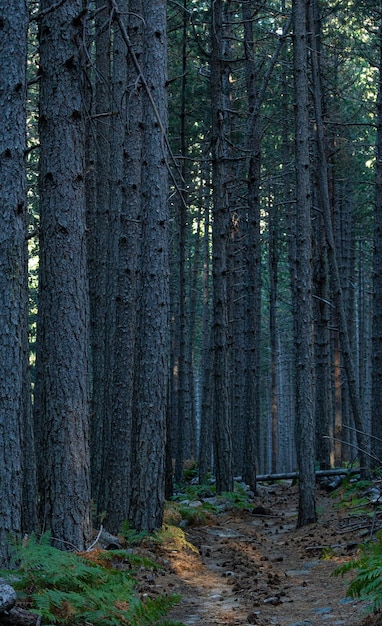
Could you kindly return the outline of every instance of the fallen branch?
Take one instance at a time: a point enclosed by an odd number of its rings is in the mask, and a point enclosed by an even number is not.
[[[267,474],[257,475],[257,482],[270,482],[279,480],[298,479],[299,477],[299,472],[285,472],[287,473]],[[335,476],[353,474],[357,474],[360,472],[359,468],[353,468],[349,469],[345,468],[333,468],[335,469],[321,470],[317,470],[315,473],[317,477]]]

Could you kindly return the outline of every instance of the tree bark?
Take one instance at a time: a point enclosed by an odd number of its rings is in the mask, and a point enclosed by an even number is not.
[[[112,122],[111,183],[111,243],[109,247],[111,258],[108,283],[112,286],[112,297],[114,304],[113,318],[115,325],[111,342],[113,357],[111,383],[112,392],[110,405],[110,432],[108,448],[105,452],[105,466],[103,480],[106,496],[107,526],[111,532],[118,532],[122,522],[128,518],[130,502],[131,466],[131,447],[133,412],[133,389],[137,308],[137,258],[141,233],[141,197],[142,121],[142,85],[137,82],[137,72],[131,60],[131,52],[140,57],[143,49],[143,33],[142,4],[135,0],[133,10],[129,13],[129,3],[121,0],[118,5],[120,23],[115,23],[113,39],[113,104],[119,108]],[[131,50],[127,51],[124,31],[129,35]]]
[[[228,113],[224,89],[227,69],[223,32],[223,21],[224,1],[215,0],[212,5],[212,24],[211,33],[212,41],[211,64],[212,137],[212,177],[213,199],[213,234],[212,238],[213,254],[213,350],[214,408],[215,468],[217,493],[233,491],[233,460],[229,390],[230,385],[229,364],[228,296],[227,291],[227,250],[229,227],[229,214],[227,180],[227,165]]]
[[[85,226],[85,118],[83,104],[81,75],[82,69],[81,45],[83,33],[81,19],[83,8],[82,0],[65,3],[53,11],[48,11],[55,3],[51,0],[42,0],[41,9],[45,12],[40,21],[39,39],[40,47],[40,224],[41,228],[40,247],[38,333],[36,385],[37,401],[37,423],[40,429],[41,520],[45,529],[50,529],[57,547],[84,549],[89,539],[90,521],[89,428],[89,388],[88,353],[89,337]]]
[[[378,42],[379,50],[379,64],[377,110],[376,164],[375,183],[374,235],[373,282],[373,314],[372,337],[372,433],[374,437],[372,445],[374,454],[380,461],[382,466],[382,2],[379,3],[381,17]]]
[[[338,316],[340,337],[343,361],[346,375],[348,392],[355,425],[357,430],[358,449],[361,471],[366,472],[370,464],[368,453],[368,442],[365,435],[355,365],[352,353],[348,320],[346,314],[333,233],[327,171],[328,170],[325,148],[325,141],[322,110],[322,97],[320,81],[320,72],[316,36],[311,39],[312,56],[313,96],[316,126],[316,136],[318,159],[318,180],[327,244],[329,265],[333,290],[333,297]],[[313,8],[310,8],[310,23],[311,29],[315,28],[313,17]]]
[[[107,361],[110,357],[110,349],[108,331],[113,325],[108,313],[110,301],[108,292],[110,212],[110,144],[111,114],[112,103],[111,98],[111,64],[110,13],[107,4],[102,0],[97,0],[94,25],[95,31],[94,115],[93,123],[95,158],[95,203],[92,209],[93,215],[88,216],[88,241],[90,312],[90,333],[92,374],[90,435],[92,495],[95,505],[102,512],[105,508],[105,496],[101,479],[104,475],[104,456],[107,449],[109,430],[107,424],[110,415],[108,398],[110,365]]]
[[[210,247],[211,243],[210,238],[210,196],[208,191],[209,185],[209,180],[204,181],[204,176],[203,181],[206,189],[204,195],[204,227],[203,250],[203,298],[202,321],[202,342],[201,365],[201,416],[199,446],[199,483],[203,483],[207,477],[207,473],[211,470],[213,465],[212,460],[212,405],[213,395],[211,390],[212,372],[212,357],[211,344],[212,338],[210,329],[211,325],[210,288]]]
[[[0,109],[2,120],[0,135],[0,165],[1,169],[0,192],[0,268],[1,328],[0,353],[2,372],[0,383],[0,453],[1,463],[0,490],[0,567],[9,566],[10,551],[9,538],[21,532],[22,516],[22,456],[24,403],[25,397],[24,385],[25,361],[28,357],[26,330],[28,326],[27,301],[27,255],[26,250],[27,218],[25,156],[26,140],[26,70],[28,9],[24,0],[0,0],[0,60],[2,71],[2,86],[0,92]]]
[[[145,28],[143,45],[145,53],[142,57],[142,77],[146,86],[143,101],[142,177],[141,182],[142,209],[140,218],[142,230],[139,259],[137,335],[134,372],[134,402],[132,452],[132,486],[129,519],[133,529],[151,531],[162,526],[164,503],[166,424],[168,369],[168,323],[169,301],[168,250],[168,209],[167,164],[164,134],[167,130],[167,104],[166,89],[167,73],[166,0],[153,0],[149,3],[143,3],[142,15]]]
[[[307,17],[306,12],[308,3],[304,0],[295,0],[293,8],[294,12],[294,37],[293,44],[294,58],[295,104],[296,160],[296,250],[295,304],[296,386],[296,437],[297,459],[300,477],[299,486],[299,509],[297,526],[302,526],[316,521],[315,496],[315,434],[313,392],[313,335],[312,284],[311,213],[311,194],[309,142],[308,93],[308,79],[307,68],[308,64]]]
[[[245,70],[248,105],[248,125],[247,148],[249,152],[247,176],[248,198],[248,216],[245,237],[246,293],[246,350],[245,413],[243,478],[252,489],[256,491],[257,456],[259,449],[260,417],[260,346],[261,324],[261,257],[260,234],[260,211],[261,131],[258,107],[259,90],[254,55],[254,42],[252,14],[248,3],[243,3],[245,62]]]

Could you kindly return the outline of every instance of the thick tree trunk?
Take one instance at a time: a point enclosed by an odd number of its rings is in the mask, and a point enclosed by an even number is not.
[[[143,3],[143,21],[145,26],[144,43],[145,53],[142,57],[142,70],[145,83],[143,125],[141,198],[142,202],[141,220],[142,234],[139,261],[137,335],[134,374],[134,400],[132,454],[132,486],[129,519],[134,529],[151,531],[162,526],[164,503],[166,424],[168,368],[168,323],[169,301],[168,252],[168,210],[167,165],[164,134],[167,129],[167,109],[166,86],[167,77],[166,0],[153,0],[149,3]]]
[[[140,57],[142,50],[143,24],[141,3],[135,0],[133,10],[128,14],[129,4],[124,0],[118,3],[120,23],[116,23],[113,39],[113,103],[120,108],[112,123],[111,180],[111,230],[109,284],[112,288],[115,309],[113,316],[115,327],[111,343],[113,358],[111,383],[112,393],[110,404],[110,441],[106,451],[103,481],[106,498],[107,526],[111,532],[118,532],[122,522],[128,518],[130,497],[134,362],[135,353],[137,305],[137,257],[141,232],[140,216],[141,206],[140,190],[141,185],[142,131],[142,86],[137,86],[136,70],[131,62],[131,52]],[[129,34],[131,48],[130,55],[127,50],[124,32]],[[126,84],[129,90],[126,94]]]
[[[86,265],[85,226],[85,151],[84,114],[81,82],[82,0],[73,0],[52,11],[46,11],[40,22],[39,40],[40,44],[40,224],[41,228],[40,247],[37,376],[36,384],[38,423],[41,428],[40,437],[41,509],[44,528],[50,529],[56,545],[62,548],[84,549],[89,539],[90,529],[90,488],[88,440],[89,398],[88,349],[89,342],[88,319],[88,289]],[[55,4],[52,0],[42,0],[41,10],[48,10]]]
[[[260,209],[261,135],[259,113],[256,109],[259,92],[254,54],[254,41],[252,13],[249,3],[244,3],[242,8],[244,25],[245,70],[248,105],[248,128],[247,145],[249,153],[247,175],[248,185],[248,217],[245,235],[246,293],[246,347],[245,414],[243,475],[244,479],[255,492],[256,486],[257,456],[259,452],[260,420],[260,351],[261,317],[261,258],[260,235]]]
[[[307,4],[305,0],[294,0],[294,71],[296,106],[295,110],[296,144],[296,260],[295,293],[296,394],[296,436],[297,458],[300,477],[299,486],[299,505],[298,526],[302,526],[316,521],[315,498],[315,435],[313,389],[313,330],[312,285],[311,214],[311,194],[309,142],[307,53],[308,49],[307,34],[307,18],[306,14]]]
[[[2,119],[0,134],[0,165],[1,169],[0,192],[0,293],[1,305],[0,316],[1,326],[0,355],[2,371],[0,381],[0,450],[1,466],[0,489],[0,567],[8,567],[10,554],[9,535],[16,535],[21,532],[22,514],[22,443],[26,444],[22,437],[25,394],[24,388],[25,360],[28,356],[26,333],[28,323],[27,308],[27,294],[26,217],[27,213],[25,160],[26,136],[26,68],[28,9],[24,0],[0,0],[0,62],[2,74],[0,97],[0,108]]]
[[[91,463],[92,497],[99,511],[105,511],[105,495],[101,488],[104,466],[104,455],[108,445],[107,439],[109,432],[107,424],[110,415],[107,394],[110,387],[107,383],[110,367],[107,361],[110,356],[110,347],[108,343],[108,329],[112,327],[112,321],[108,315],[108,307],[111,301],[108,297],[109,243],[110,217],[109,213],[110,195],[110,141],[111,115],[111,52],[109,18],[110,14],[107,4],[102,0],[97,0],[95,20],[95,50],[94,113],[93,124],[95,156],[95,203],[92,209],[93,215],[88,216],[88,239],[90,314],[90,332],[92,373],[91,406]]]
[[[372,358],[372,433],[375,438],[372,443],[373,453],[379,460],[379,465],[382,466],[382,3],[380,2],[380,8],[381,20],[379,28],[379,66],[377,112],[376,165],[376,179],[374,225],[374,248],[373,271],[373,303]]]
[[[213,333],[214,423],[216,488],[218,493],[233,490],[233,460],[229,390],[230,385],[229,364],[228,296],[227,291],[227,251],[229,228],[229,214],[227,182],[227,165],[228,113],[224,90],[227,66],[224,62],[225,50],[223,32],[223,19],[224,1],[216,0],[212,6],[212,21],[211,88],[212,110],[212,176],[213,200]]]

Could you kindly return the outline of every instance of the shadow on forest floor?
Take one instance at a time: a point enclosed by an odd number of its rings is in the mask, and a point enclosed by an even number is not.
[[[164,559],[167,565],[160,575],[147,577],[144,573],[140,581],[140,593],[179,593],[183,597],[180,603],[168,616],[187,624],[199,624],[203,626],[228,625],[330,626],[360,626],[365,618],[367,604],[345,596],[351,573],[344,578],[331,576],[336,567],[355,555],[358,543],[362,542],[365,531],[353,523],[350,530],[331,496],[320,489],[317,500],[319,517],[318,523],[296,530],[297,508],[297,488],[289,484],[259,485],[259,495],[254,499],[252,511],[229,510],[209,518],[203,525],[186,528],[186,539],[197,548],[197,552],[184,548],[169,549],[162,546],[155,546],[156,558]],[[373,617],[374,623],[370,617],[364,624],[370,626],[382,626],[382,618]]]

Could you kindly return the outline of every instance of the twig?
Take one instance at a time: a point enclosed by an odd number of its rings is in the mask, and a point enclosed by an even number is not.
[[[40,11],[36,14],[30,16],[30,21],[36,21],[40,19],[51,12],[55,11],[56,10],[62,6],[67,0],[57,0],[59,1],[55,4],[45,9]]]
[[[86,550],[86,552],[90,552],[92,549],[98,542],[103,531],[103,527],[101,524],[100,529],[96,538],[92,543]]]
[[[362,431],[350,426],[343,424],[342,427],[350,430],[364,435],[368,437],[377,441],[382,441],[382,438],[376,436],[366,432]]]
[[[109,0],[112,8],[115,14],[115,18],[119,26],[121,33],[129,52],[134,66],[145,90],[150,102],[162,134],[162,136],[169,154],[173,162],[181,181],[185,184],[182,176],[171,148],[167,134],[157,107],[149,86],[143,72],[137,57],[135,53],[129,36],[127,32],[126,27],[121,18],[121,12],[116,1],[117,0]],[[167,167],[175,188],[179,194],[184,205],[187,209],[187,204],[168,163],[165,158]]]
[[[368,456],[370,458],[378,462],[379,465],[381,465],[381,460],[376,457],[372,454],[366,450],[359,448],[359,446],[354,444],[352,444],[342,439],[329,436],[323,436],[324,439],[329,439],[333,441],[339,442],[350,447],[362,452]]]

